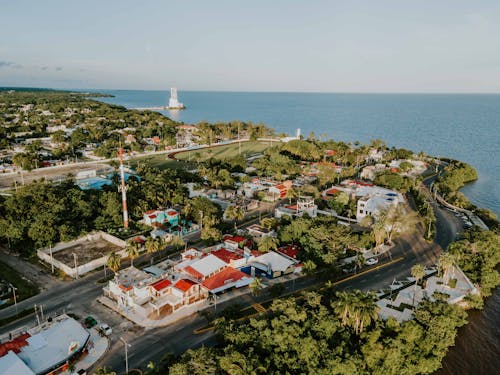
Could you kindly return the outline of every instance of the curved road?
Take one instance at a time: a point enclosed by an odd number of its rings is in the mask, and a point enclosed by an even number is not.
[[[150,360],[158,362],[165,353],[180,354],[187,350],[204,344],[209,346],[216,341],[212,332],[196,335],[193,331],[206,325],[207,320],[197,313],[167,327],[146,330],[126,322],[123,318],[96,302],[96,298],[102,294],[102,285],[95,282],[104,276],[101,269],[81,279],[65,283],[56,283],[47,290],[27,300],[18,303],[19,311],[37,304],[43,304],[46,315],[53,313],[60,312],[64,309],[69,310],[83,317],[91,314],[110,324],[113,329],[109,352],[93,367],[104,366],[110,367],[119,373],[125,371],[124,347],[119,337],[123,338],[131,345],[128,351],[129,355],[129,368],[144,367]],[[429,193],[428,198],[433,206],[436,216],[437,235],[434,242],[428,243],[422,237],[423,228],[419,227],[415,233],[396,239],[391,254],[385,254],[377,266],[371,268],[371,272],[363,272],[343,282],[337,283],[335,287],[339,290],[347,289],[376,290],[385,288],[395,279],[400,280],[410,275],[410,268],[417,263],[433,265],[442,250],[448,246],[462,230],[462,222],[451,213],[433,202]],[[246,306],[269,299],[269,295],[264,293],[256,299],[248,292],[236,291],[233,299],[216,305],[219,312],[229,305],[236,303]],[[284,282],[286,292],[314,287],[319,283],[318,279],[305,277]],[[0,328],[0,336],[21,326],[32,325],[35,321],[34,314]],[[11,306],[0,311],[0,319],[14,315],[16,310]],[[399,261],[391,262],[389,256],[396,260],[402,257]],[[432,182],[432,178],[428,178],[426,185]]]

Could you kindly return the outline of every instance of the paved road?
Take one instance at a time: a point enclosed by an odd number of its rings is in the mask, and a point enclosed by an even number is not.
[[[455,228],[461,229],[461,223],[456,217],[440,207],[435,207],[439,234],[435,242],[427,243],[418,232],[395,240],[396,246],[391,252],[392,258],[405,257],[399,261],[336,285],[337,290],[356,289],[366,291],[387,288],[394,279],[401,280],[409,276],[411,267],[418,262],[429,266],[434,265],[442,250],[442,246],[446,246],[455,239]],[[165,353],[182,354],[186,349],[206,345],[212,345],[215,341],[214,334],[210,332],[200,335],[193,334],[194,330],[208,324],[204,317],[195,315],[169,327],[156,329],[149,331],[143,331],[140,335],[128,334],[126,338],[131,346],[129,350],[129,368],[143,368],[150,360],[158,362]],[[119,373],[125,371],[124,344],[113,342],[110,350],[97,365],[110,367]],[[221,311],[230,304],[237,302],[245,306],[264,300],[270,296],[263,295],[256,298],[249,293],[241,295],[235,299],[218,305],[217,309]],[[311,287],[319,282],[314,278],[302,278],[294,281],[287,281],[285,284],[287,292]],[[381,261],[390,262],[389,258]],[[389,254],[383,256],[388,258]]]
[[[123,343],[118,338],[122,337],[131,344],[129,351],[129,368],[145,366],[150,360],[159,361],[166,352],[179,354],[190,348],[214,343],[214,335],[210,332],[200,335],[194,335],[192,331],[207,324],[206,319],[198,315],[194,315],[168,327],[145,330],[125,321],[119,316],[94,300],[102,294],[102,285],[95,282],[103,277],[102,269],[83,278],[66,283],[55,285],[40,294],[18,304],[19,311],[37,304],[43,304],[45,314],[71,310],[82,317],[91,314],[113,327],[110,350],[96,366],[110,366],[119,373],[125,371]],[[347,289],[376,290],[387,287],[394,279],[402,279],[410,275],[410,267],[417,263],[429,265],[434,264],[442,249],[455,239],[458,232],[462,231],[462,223],[453,214],[433,204],[437,220],[437,234],[435,242],[427,243],[418,232],[395,240],[396,246],[391,252],[392,258],[405,257],[400,261],[336,285],[338,290]],[[265,293],[257,298],[246,292],[239,291],[236,298],[218,305],[216,310],[221,311],[227,306],[236,302],[246,306],[268,298]],[[314,278],[303,278],[284,283],[287,291],[307,288],[317,284],[318,280]],[[0,336],[24,325],[33,324],[36,318],[32,315],[0,328]],[[0,319],[15,314],[14,305],[0,311]]]

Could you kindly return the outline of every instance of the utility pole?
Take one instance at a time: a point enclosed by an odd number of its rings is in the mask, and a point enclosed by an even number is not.
[[[128,347],[130,346],[121,336],[120,339],[124,344],[125,350],[125,358],[126,374],[128,374]]]
[[[203,211],[200,210],[199,212],[200,216],[200,234],[203,228]]]
[[[239,151],[239,155],[241,155],[241,146],[240,131],[240,124],[238,121],[238,139]]]
[[[10,284],[11,289],[12,289],[14,301],[15,308],[16,312],[16,317],[18,314],[17,300],[16,293],[16,289],[13,284]]]
[[[124,229],[128,229],[129,225],[128,220],[127,199],[126,195],[127,187],[125,183],[124,169],[123,164],[123,148],[120,147],[118,151],[120,166],[120,171],[121,183],[119,188],[119,192],[120,190],[122,194],[122,201],[123,219]]]

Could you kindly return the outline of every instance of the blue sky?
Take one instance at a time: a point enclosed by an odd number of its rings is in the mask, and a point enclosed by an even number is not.
[[[258,1],[217,1],[94,0],[78,1],[46,0],[0,0],[0,86],[23,86],[73,88],[164,89],[175,86],[185,90],[364,92],[500,92],[500,1],[436,0],[405,1],[401,0],[298,1],[288,0]]]

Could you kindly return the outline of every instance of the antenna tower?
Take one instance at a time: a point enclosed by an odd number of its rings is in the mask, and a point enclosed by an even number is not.
[[[122,195],[122,201],[123,219],[124,229],[128,229],[129,225],[128,220],[127,199],[126,195],[127,187],[125,183],[125,178],[123,162],[123,149],[121,146],[118,150],[118,153],[120,165],[120,172],[121,182],[118,191],[121,191]]]

